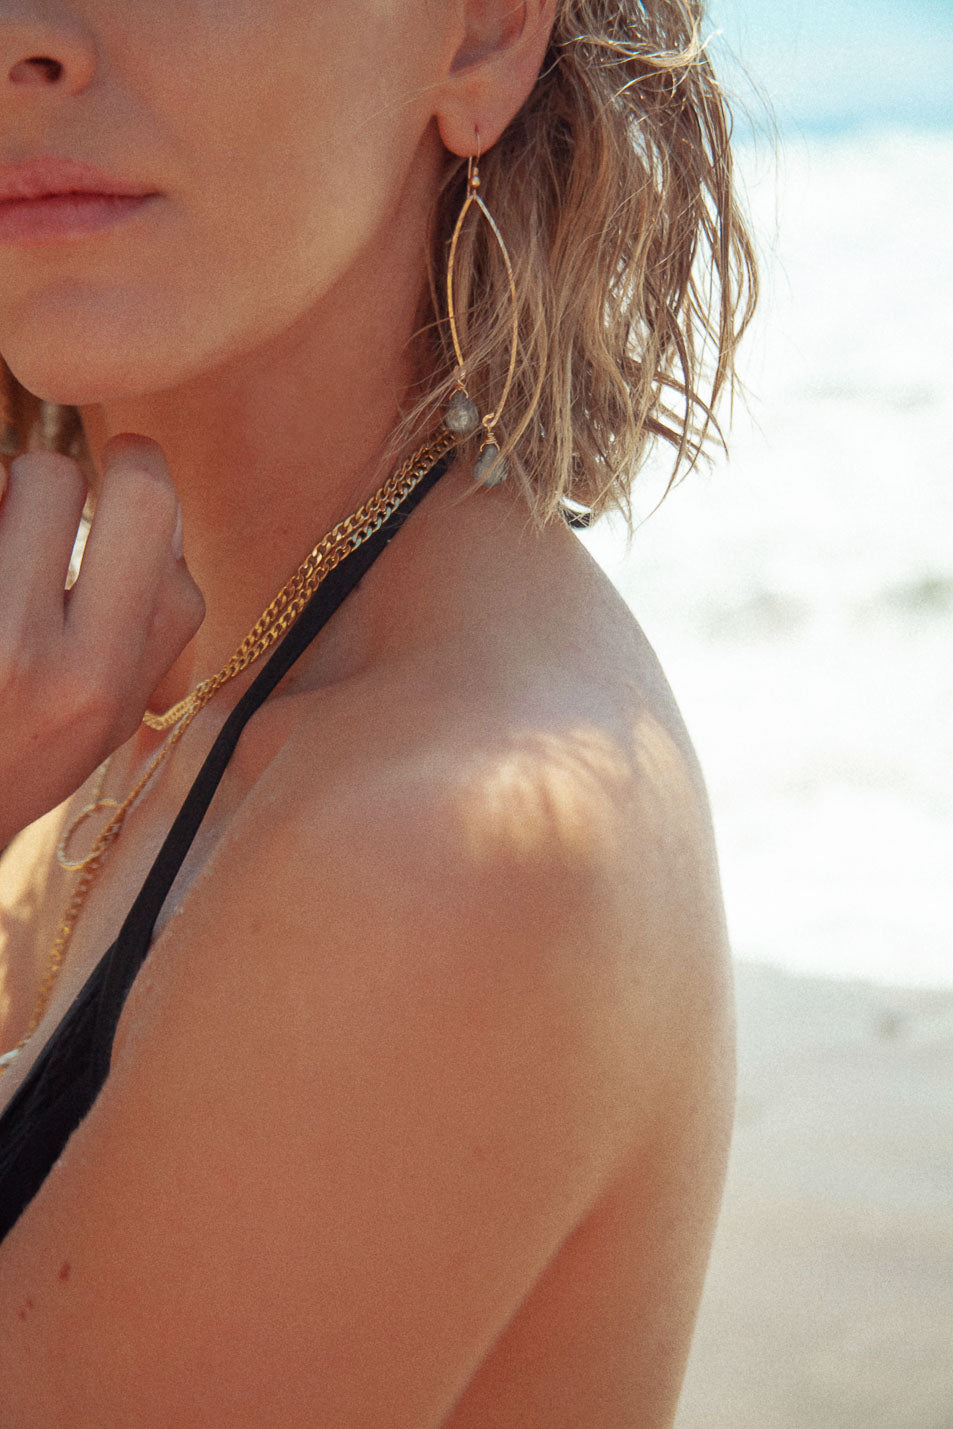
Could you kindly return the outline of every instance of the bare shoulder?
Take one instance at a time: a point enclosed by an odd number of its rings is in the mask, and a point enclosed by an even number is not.
[[[561,970],[591,984],[598,968],[605,994],[629,1016],[659,1016],[674,1001],[685,1024],[695,988],[701,1016],[711,988],[725,983],[726,943],[708,800],[694,751],[659,663],[631,613],[577,540],[560,524],[538,532],[480,500],[436,509],[425,523],[401,534],[374,634],[386,656],[305,697],[280,752],[257,785],[202,895],[248,885],[243,860],[270,872],[250,885],[258,901],[273,896],[282,917],[306,920],[319,902],[322,922],[340,907],[352,929],[366,919],[369,946],[381,936],[429,945],[488,968],[495,948],[512,968]]]
[[[519,616],[460,625],[452,638],[289,701],[290,734],[276,740],[236,817],[158,940],[125,1008],[105,1089],[0,1252],[0,1367],[8,1416],[50,1425],[117,1421],[134,1401],[143,1427],[187,1420],[200,1396],[204,1423],[310,1425],[317,1403],[327,1424],[538,1423],[511,1392],[507,1419],[480,1407],[500,1401],[492,1354],[515,1324],[553,1346],[560,1298],[593,1287],[594,1300],[571,1318],[629,1342],[628,1412],[607,1411],[600,1423],[666,1424],[700,1286],[724,1155],[726,996],[723,936],[707,810],[689,751],[650,657],[626,623],[598,650],[524,586]],[[577,1335],[558,1347],[561,1356],[582,1395],[599,1345]],[[586,1243],[606,1272],[580,1274],[575,1258]],[[565,1254],[567,1289],[552,1290]]]
[[[407,1016],[408,1036],[431,1035],[446,1015],[445,1041],[432,1051],[463,1067],[463,1050],[479,1027],[474,1090],[491,1047],[521,1048],[527,1063],[565,1077],[562,1127],[578,1129],[597,1186],[633,1150],[660,1107],[675,1113],[677,1086],[703,1087],[723,1145],[731,1092],[731,1000],[727,948],[711,820],[697,761],[667,683],[641,630],[600,573],[584,561],[574,570],[555,565],[563,593],[575,582],[573,597],[556,610],[546,588],[517,584],[483,620],[458,626],[453,636],[320,693],[260,782],[182,922],[181,934],[195,921],[197,939],[228,923],[230,996],[216,1001],[231,1016],[246,996],[258,1016],[271,1005],[277,1027],[288,996],[305,1005],[336,987],[342,998],[379,996],[381,1008]],[[494,1114],[539,1115],[538,1105],[514,1106],[501,1086]],[[510,1087],[534,1084],[523,1064],[510,1066]],[[263,977],[258,939],[274,950]]]
[[[473,621],[465,609],[451,636],[320,693],[313,717],[303,717],[256,791],[205,891],[250,887],[263,917],[274,918],[290,966],[299,947],[307,961],[315,930],[334,926],[333,944],[348,945],[351,969],[388,947],[407,986],[435,987],[440,975],[452,986],[531,1000],[540,1014],[571,1020],[604,1056],[618,1055],[617,1076],[633,1078],[645,1094],[649,1072],[663,1083],[692,1051],[731,1037],[728,955],[710,810],[695,752],[661,668],[632,614],[575,541],[570,556],[547,563],[534,549],[528,577],[502,576]],[[556,998],[547,1009],[544,987]]]

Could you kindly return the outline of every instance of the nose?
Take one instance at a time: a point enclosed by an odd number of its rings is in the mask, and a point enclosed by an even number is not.
[[[9,82],[13,85],[55,85],[61,80],[64,70],[62,62],[47,56],[33,56],[27,59],[19,61],[9,71]]]
[[[28,103],[44,94],[77,94],[90,83],[96,68],[96,52],[91,37],[83,33],[73,17],[55,18],[51,6],[34,4],[29,0],[12,3],[0,0],[0,105],[9,109],[12,102]]]

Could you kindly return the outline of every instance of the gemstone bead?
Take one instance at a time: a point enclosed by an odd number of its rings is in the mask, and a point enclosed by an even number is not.
[[[500,457],[499,448],[496,444],[491,442],[482,448],[474,464],[473,471],[474,480],[486,486],[494,486],[503,482],[507,475],[507,463],[505,458]]]
[[[475,431],[480,426],[480,416],[476,405],[464,391],[457,390],[448,404],[444,419],[446,427],[456,435],[467,435]]]

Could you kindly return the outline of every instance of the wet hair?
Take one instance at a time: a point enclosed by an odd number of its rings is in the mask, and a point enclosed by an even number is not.
[[[631,486],[658,438],[672,445],[672,482],[722,437],[715,412],[720,396],[734,388],[736,346],[754,311],[758,283],[752,244],[736,195],[731,144],[732,116],[703,39],[704,6],[689,0],[558,0],[554,29],[537,84],[519,113],[480,163],[481,192],[508,246],[516,285],[519,350],[514,382],[498,430],[514,476],[523,486],[535,517],[546,521],[571,503],[595,516],[614,508],[631,517]],[[455,264],[454,299],[471,394],[485,413],[497,404],[509,366],[512,300],[502,257],[486,222],[472,211],[460,237]],[[414,340],[424,381],[409,394],[394,442],[395,452],[434,428],[454,388],[456,363],[446,316],[446,266],[452,232],[466,193],[467,161],[449,157],[432,218],[428,256],[429,288]],[[9,453],[42,444],[89,462],[77,411],[41,402],[23,389],[3,365],[0,388],[6,400],[4,448]]]

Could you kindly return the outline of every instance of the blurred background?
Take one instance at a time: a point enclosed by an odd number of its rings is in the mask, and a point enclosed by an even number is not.
[[[712,797],[738,981],[740,1061],[738,1120],[723,1213],[677,1429],[953,1429],[953,339],[953,2],[945,0],[801,0],[798,5],[716,0],[709,15],[715,64],[737,99],[738,163],[765,275],[763,308],[740,356],[746,396],[736,403],[728,459],[693,474],[650,516],[664,483],[661,463],[642,485],[643,524],[628,548],[618,528],[598,527],[584,539],[627,598],[661,657],[698,748]],[[775,136],[757,89],[774,107]]]

